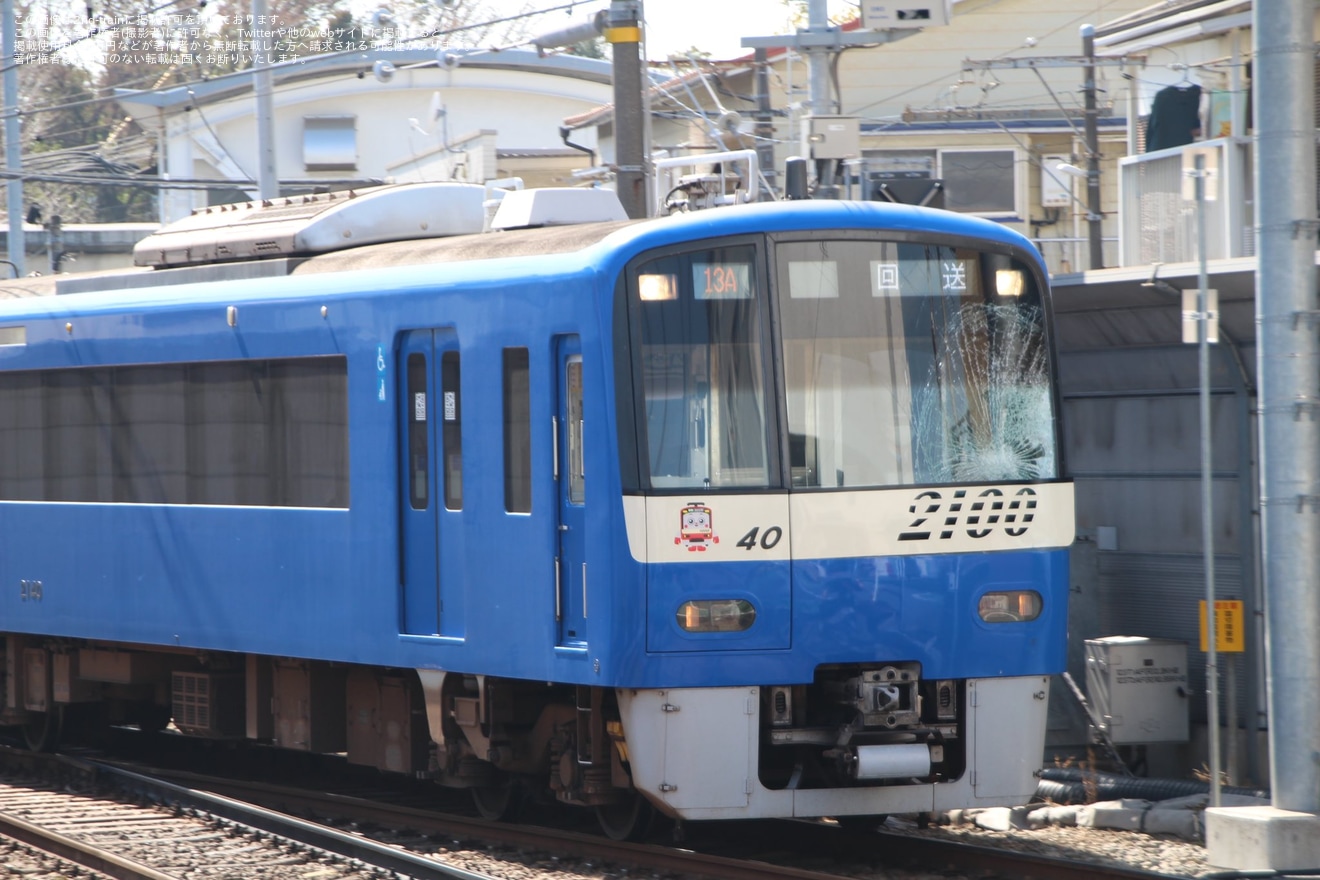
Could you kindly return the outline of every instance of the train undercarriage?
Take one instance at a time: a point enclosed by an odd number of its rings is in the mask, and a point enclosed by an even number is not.
[[[529,798],[593,809],[606,833],[619,839],[643,835],[654,810],[676,817],[704,817],[689,808],[691,797],[721,799],[727,794],[677,791],[684,765],[719,764],[700,773],[711,779],[728,776],[729,811],[708,816],[737,815],[739,790],[754,813],[753,791],[782,796],[895,786],[926,786],[957,779],[966,771],[965,682],[921,679],[917,663],[820,667],[812,684],[734,688],[638,691],[534,682],[428,670],[390,669],[258,656],[77,642],[12,635],[4,638],[2,724],[21,727],[31,748],[49,749],[60,739],[89,739],[110,724],[215,739],[256,741],[294,750],[343,754],[349,762],[470,790],[478,811],[487,818],[512,819]],[[729,697],[742,703],[733,714],[746,720],[747,736],[721,740],[731,726],[715,720],[706,730],[701,701],[717,699],[722,713]],[[656,746],[655,732],[684,713],[683,727],[672,727],[667,745]],[[868,813],[855,796],[843,812]]]

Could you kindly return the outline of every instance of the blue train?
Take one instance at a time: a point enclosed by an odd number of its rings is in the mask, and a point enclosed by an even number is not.
[[[1073,488],[1062,477],[1046,270],[1027,240],[995,224],[946,212],[885,204],[812,201],[736,206],[647,221],[571,220],[617,216],[613,195],[579,189],[510,193],[490,224],[481,187],[436,183],[203,210],[138,245],[139,270],[9,283],[0,306],[0,612],[4,692],[0,723],[21,726],[35,747],[107,724],[170,725],[186,735],[256,739],[468,788],[483,815],[508,817],[528,794],[594,809],[611,836],[636,836],[653,808],[678,819],[874,816],[1026,802],[1042,757],[1049,676],[1064,667]]]

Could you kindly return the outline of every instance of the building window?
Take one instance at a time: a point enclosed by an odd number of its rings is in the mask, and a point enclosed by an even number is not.
[[[939,181],[942,185],[938,206],[958,212],[998,217],[1020,217],[1023,186],[1018,174],[1018,155],[1014,149],[867,150],[863,152],[868,183],[868,197],[876,198],[878,184],[883,181],[904,201],[908,201],[904,194],[911,194],[911,201],[919,203],[928,190],[923,181]]]
[[[342,116],[304,116],[304,132],[303,143],[304,163],[306,171],[356,171],[358,166],[356,142],[356,118],[350,115]]]
[[[945,208],[959,212],[996,215],[1017,214],[1016,152],[1009,150],[940,150],[940,172],[945,188]]]

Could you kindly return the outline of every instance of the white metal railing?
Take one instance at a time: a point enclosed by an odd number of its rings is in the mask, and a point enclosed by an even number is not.
[[[1206,203],[1206,259],[1220,259],[1249,256],[1255,253],[1250,140],[1221,138],[1119,159],[1119,221],[1120,265],[1129,266],[1198,261],[1196,203],[1183,195],[1184,153],[1190,148],[1211,149],[1218,153],[1217,199]]]
[[[684,208],[690,210],[757,201],[760,173],[757,154],[753,149],[656,159],[653,164],[656,172],[655,202],[652,207],[653,215],[668,214],[669,200],[676,194],[684,195]],[[720,170],[700,172],[696,169],[709,169],[718,164]],[[743,171],[737,171],[739,166],[745,166]]]

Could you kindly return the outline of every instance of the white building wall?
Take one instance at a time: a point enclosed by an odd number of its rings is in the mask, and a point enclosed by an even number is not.
[[[389,82],[382,83],[369,73],[361,77],[345,72],[299,81],[277,83],[274,90],[274,135],[277,173],[282,182],[299,181],[388,178],[390,167],[419,158],[479,129],[495,130],[499,149],[563,148],[559,130],[563,119],[609,101],[612,93],[609,83],[538,71],[463,67],[448,69],[433,67],[397,71]],[[250,90],[221,100],[195,102],[191,110],[165,109],[165,171],[175,178],[255,179],[258,149],[253,97]],[[357,164],[354,170],[308,171],[304,159],[304,118],[311,116],[351,116],[355,118]],[[204,190],[175,190],[162,200],[162,222],[174,221],[208,202]],[[594,148],[593,132],[575,132],[574,141]],[[584,153],[582,167],[591,163]]]

